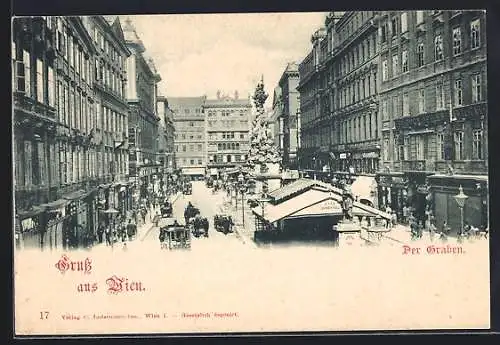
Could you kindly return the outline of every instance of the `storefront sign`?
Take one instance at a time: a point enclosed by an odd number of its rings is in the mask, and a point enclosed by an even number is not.
[[[345,153],[341,153],[339,156],[340,159],[346,159],[347,158],[347,154]]]
[[[374,152],[366,152],[362,154],[362,157],[365,158],[377,158],[379,157],[378,153]]]

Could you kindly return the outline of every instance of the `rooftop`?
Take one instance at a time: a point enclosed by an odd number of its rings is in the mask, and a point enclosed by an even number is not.
[[[167,96],[168,103],[171,108],[187,108],[202,107],[206,99],[206,97],[205,96],[193,97],[169,97]]]

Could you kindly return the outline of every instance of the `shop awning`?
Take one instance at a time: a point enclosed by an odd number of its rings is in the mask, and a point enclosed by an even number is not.
[[[80,199],[88,195],[88,192],[87,192],[83,190],[79,190],[65,195],[62,197],[67,200],[75,200]]]
[[[37,215],[42,213],[44,210],[42,207],[36,206],[32,208],[32,209],[24,211],[21,211],[17,213],[17,217],[20,219],[18,220],[22,220],[33,217]]]
[[[341,203],[342,197],[337,188],[328,190],[318,186],[313,186],[312,189],[306,190],[290,199],[281,202],[277,204],[273,204],[269,202],[264,203],[264,210],[260,205],[252,209],[253,213],[258,216],[262,217],[267,221],[272,223],[285,218],[310,217],[327,216],[342,215],[342,210]],[[378,216],[386,219],[390,219],[391,215],[368,205],[363,204],[360,202],[354,202],[353,207],[353,216],[365,216],[374,217]]]
[[[42,207],[47,211],[53,211],[58,210],[66,206],[69,202],[68,200],[64,199],[59,199],[57,200],[46,204],[42,204],[41,207]]]
[[[368,200],[369,202],[373,204],[375,200],[374,193],[376,186],[376,181],[374,177],[368,176],[358,176],[355,180],[350,187],[353,196],[358,197],[358,201],[364,200]]]

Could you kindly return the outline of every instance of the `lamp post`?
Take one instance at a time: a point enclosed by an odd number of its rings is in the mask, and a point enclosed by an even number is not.
[[[262,222],[265,227],[265,203],[270,201],[272,199],[268,198],[267,192],[268,194],[268,187],[267,183],[264,182],[263,186],[262,187],[262,198],[257,201],[261,204],[260,205],[262,210],[262,215],[261,213],[262,218]]]
[[[459,209],[460,207],[461,219],[461,224],[460,235],[462,235],[464,226],[464,214],[463,212],[466,200],[468,199],[468,196],[467,195],[463,193],[463,189],[461,184],[459,187],[459,194],[458,194],[454,196],[456,202],[457,202]]]
[[[240,172],[237,179],[238,181],[238,188],[242,196],[242,222],[243,226],[245,225],[244,221],[244,195],[245,191],[244,178],[243,174]],[[238,190],[235,192],[238,193]],[[236,200],[236,204],[237,206],[237,202]]]

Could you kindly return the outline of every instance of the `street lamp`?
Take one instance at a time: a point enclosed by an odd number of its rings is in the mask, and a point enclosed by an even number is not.
[[[241,171],[237,178],[239,190],[242,196],[242,221],[243,227],[245,226],[244,207],[244,195],[246,191],[246,187],[244,177]],[[237,189],[236,194],[237,196],[238,191]],[[237,204],[237,199],[236,201],[236,206]]]
[[[454,196],[456,202],[457,202],[459,209],[460,207],[461,219],[461,227],[460,236],[463,232],[464,224],[464,216],[463,212],[466,200],[468,199],[468,196],[463,193],[463,189],[461,184],[459,187],[459,194],[458,194]]]

